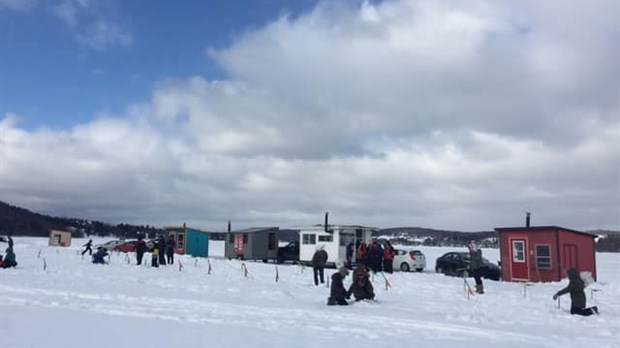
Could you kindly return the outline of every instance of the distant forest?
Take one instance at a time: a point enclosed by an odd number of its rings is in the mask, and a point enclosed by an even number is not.
[[[0,201],[0,235],[48,237],[50,229],[54,229],[70,231],[74,237],[98,236],[103,237],[108,236],[120,238],[133,239],[140,235],[152,238],[164,230],[148,225],[131,225],[122,223],[114,225],[101,222],[75,218],[61,217],[52,217],[32,212]],[[493,231],[467,232],[438,230],[416,227],[400,227],[398,228],[388,228],[377,231],[374,237],[381,238],[390,238],[394,244],[436,246],[451,246],[455,247],[464,246],[469,239],[479,242],[483,247],[498,248],[497,234]],[[620,232],[616,231],[595,230],[590,232],[602,236],[597,239],[596,250],[603,252],[620,252]],[[282,239],[290,241],[295,238],[291,230],[283,230]],[[220,233],[211,233],[211,239],[223,239],[224,235]]]

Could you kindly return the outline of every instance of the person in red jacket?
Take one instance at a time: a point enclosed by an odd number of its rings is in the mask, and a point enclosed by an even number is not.
[[[393,273],[393,262],[395,254],[395,250],[394,249],[389,241],[385,241],[384,247],[383,264],[383,268],[386,273]]]

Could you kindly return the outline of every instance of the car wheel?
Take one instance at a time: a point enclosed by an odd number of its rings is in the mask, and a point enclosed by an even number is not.
[[[408,264],[406,263],[402,263],[400,267],[400,270],[404,272],[409,272],[410,270],[410,268]]]

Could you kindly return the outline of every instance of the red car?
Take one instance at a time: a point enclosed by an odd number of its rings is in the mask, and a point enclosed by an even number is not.
[[[112,250],[115,251],[126,252],[124,253],[131,252],[135,252],[137,241],[130,241],[114,246]]]

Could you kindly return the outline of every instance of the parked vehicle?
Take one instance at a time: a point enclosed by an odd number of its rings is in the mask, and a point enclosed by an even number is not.
[[[125,243],[125,241],[123,240],[112,240],[105,243],[99,244],[93,246],[94,250],[96,250],[100,247],[101,247],[109,251],[110,251],[117,245]]]
[[[295,263],[299,262],[299,241],[292,241],[286,245],[278,248],[277,259],[277,263],[283,263],[287,261],[291,261]]]
[[[415,250],[395,249],[395,255],[393,265],[394,270],[399,270],[404,272],[408,272],[414,270],[419,272],[423,271],[426,266],[425,256],[420,250]]]
[[[470,256],[468,252],[450,252],[439,257],[436,261],[435,271],[438,273],[442,273],[445,275],[462,277],[464,273],[468,268],[470,261]],[[500,280],[501,276],[501,270],[499,266],[491,262],[485,258],[483,258],[484,269],[483,278],[494,280]]]
[[[137,240],[131,240],[133,241],[128,241],[124,243],[120,244],[117,245],[112,248],[113,251],[118,251],[127,253],[130,252],[135,252],[136,246],[138,242]]]

